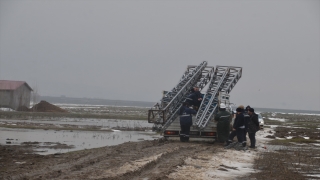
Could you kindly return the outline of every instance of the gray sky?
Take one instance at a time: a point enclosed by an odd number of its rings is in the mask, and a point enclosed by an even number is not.
[[[264,107],[294,109],[320,110],[320,0],[240,1],[117,1],[89,0],[85,1],[65,0],[33,0],[0,0],[0,79],[25,81],[38,91],[41,95],[114,99],[148,101],[155,102],[161,99],[161,90],[169,90],[174,87],[189,64],[197,65],[206,60],[210,66],[222,65],[243,66],[243,76],[231,93],[231,100],[237,104],[250,105],[254,107]]]

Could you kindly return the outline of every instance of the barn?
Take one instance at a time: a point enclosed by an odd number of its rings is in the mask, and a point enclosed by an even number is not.
[[[32,89],[26,82],[22,81],[21,81],[20,81],[0,80],[0,107],[9,108],[16,110],[20,107],[24,106],[29,108],[30,104],[31,93]]]

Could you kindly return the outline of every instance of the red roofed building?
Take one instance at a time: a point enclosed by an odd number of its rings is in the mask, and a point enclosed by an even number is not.
[[[16,110],[21,106],[24,106],[29,108],[30,104],[31,91],[33,91],[32,89],[26,82],[22,81],[14,81],[4,80],[0,80],[0,107],[4,107],[9,108]]]

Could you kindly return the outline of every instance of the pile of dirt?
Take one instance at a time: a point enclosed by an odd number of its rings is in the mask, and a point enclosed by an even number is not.
[[[49,103],[45,101],[40,101],[39,103],[33,106],[30,110],[30,111],[37,112],[67,112],[67,111],[59,107]]]

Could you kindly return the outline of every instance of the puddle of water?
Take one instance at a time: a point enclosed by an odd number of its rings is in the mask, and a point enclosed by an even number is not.
[[[6,142],[11,142],[11,145],[19,145],[24,142],[38,142],[36,150],[39,151],[46,151],[37,153],[42,155],[49,154],[53,154],[59,152],[63,153],[72,151],[95,148],[99,147],[117,145],[126,142],[130,141],[151,140],[161,137],[159,135],[153,132],[125,131],[109,132],[79,131],[74,131],[72,132],[68,131],[40,130],[20,129],[0,128],[0,144],[6,144]],[[74,146],[74,148],[60,149],[40,148],[46,142],[58,142],[70,146]]]
[[[84,125],[98,126],[107,127],[127,127],[131,128],[138,127],[150,127],[150,128],[154,125],[145,120],[125,120],[105,119],[86,119],[66,118],[62,118],[64,119],[52,120],[11,120],[9,121],[4,119],[0,119],[0,122],[5,123],[3,122],[9,123],[9,124],[13,122],[30,123],[49,124],[62,125],[62,124],[77,125],[81,126]]]

